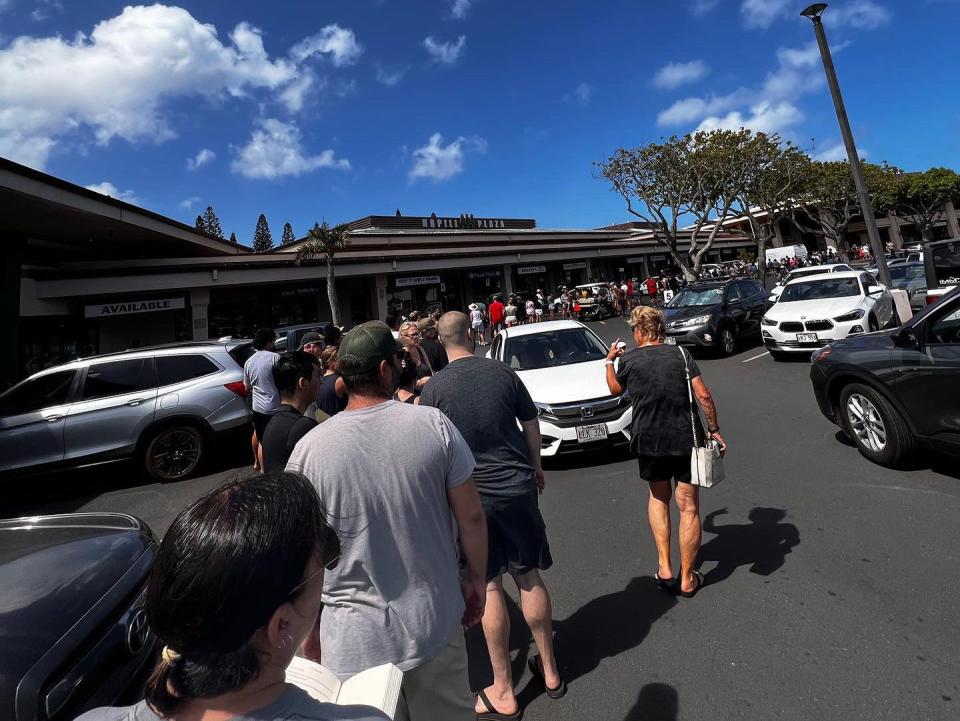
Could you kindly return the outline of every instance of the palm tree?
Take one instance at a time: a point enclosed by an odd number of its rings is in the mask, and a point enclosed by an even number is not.
[[[335,326],[341,326],[340,314],[335,285],[334,268],[333,260],[336,253],[350,246],[349,234],[345,225],[338,225],[331,228],[325,221],[321,224],[316,224],[309,230],[307,239],[297,250],[296,263],[300,264],[304,261],[320,257],[325,258],[327,269],[327,277],[326,281],[329,305],[331,309],[332,321]]]

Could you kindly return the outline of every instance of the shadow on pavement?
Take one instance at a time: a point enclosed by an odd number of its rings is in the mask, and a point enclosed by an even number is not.
[[[960,480],[960,464],[955,457],[951,457],[937,452],[925,449],[920,449],[912,461],[908,461],[896,469],[910,472],[928,470],[941,475]],[[843,430],[838,430],[835,434],[836,442],[851,448],[857,448],[856,444],[845,434]],[[863,457],[864,464],[872,462]]]
[[[767,576],[778,570],[784,565],[786,555],[801,542],[798,530],[793,524],[782,522],[788,513],[782,509],[762,507],[755,507],[747,514],[751,523],[718,525],[716,521],[718,516],[727,513],[726,508],[713,511],[704,518],[703,529],[706,533],[716,534],[714,538],[702,545],[699,557],[700,563],[715,561],[717,565],[705,574],[705,583],[710,584],[722,582],[731,576],[738,567],[748,565],[751,573]]]
[[[651,683],[644,686],[640,691],[637,701],[625,717],[623,721],[676,721],[678,717],[678,695],[676,690],[671,686],[661,683]]]

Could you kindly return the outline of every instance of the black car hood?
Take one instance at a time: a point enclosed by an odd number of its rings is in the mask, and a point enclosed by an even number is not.
[[[0,709],[13,700],[17,685],[25,672],[85,614],[91,609],[145,551],[155,543],[148,527],[137,519],[119,514],[67,514],[5,520],[0,521],[0,668]]]
[[[664,315],[667,323],[680,320],[685,320],[694,317],[705,315],[713,315],[718,309],[719,305],[702,305],[698,306],[670,307],[664,308]]]
[[[833,341],[830,345],[834,352],[839,351],[877,350],[892,349],[896,346],[893,341],[893,337],[898,331],[885,330],[873,333],[852,335],[840,340]]]

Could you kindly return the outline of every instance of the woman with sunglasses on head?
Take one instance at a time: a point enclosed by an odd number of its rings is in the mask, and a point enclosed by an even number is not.
[[[163,644],[161,659],[146,685],[144,700],[131,707],[94,709],[77,721],[276,721],[297,718],[305,721],[368,720],[388,718],[375,708],[319,703],[285,680],[285,669],[314,627],[321,608],[324,568],[334,568],[339,555],[339,540],[325,520],[317,493],[301,475],[280,473],[231,482],[201,498],[177,517],[162,541],[147,587],[145,607],[151,629]]]
[[[415,322],[409,321],[404,323],[400,327],[398,340],[403,344],[406,350],[412,358],[416,369],[416,390],[418,394],[433,374],[433,370],[425,353],[419,344],[421,335]]]

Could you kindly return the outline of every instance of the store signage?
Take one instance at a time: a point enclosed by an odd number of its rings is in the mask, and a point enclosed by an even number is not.
[[[563,263],[563,270],[567,270],[586,269],[586,262],[572,262],[568,263]]]
[[[469,279],[474,280],[478,280],[496,278],[500,278],[500,271],[472,271],[468,273]]]
[[[439,275],[431,275],[428,276],[399,277],[395,279],[395,287],[403,287],[440,284],[440,279]]]
[[[650,257],[651,262],[652,261],[661,261],[666,260],[666,256],[664,255],[654,255]]]
[[[533,266],[521,266],[516,269],[519,275],[542,274],[546,272],[546,269],[544,265],[537,265]]]
[[[626,262],[629,264],[644,264],[644,257],[629,257]]]
[[[421,218],[421,224],[423,228],[464,229],[501,229],[505,228],[505,220],[501,219],[483,218],[477,218],[463,216],[459,217],[439,217]]]
[[[181,309],[186,306],[183,297],[154,300],[132,301],[98,304],[85,306],[84,318],[95,318],[120,315]]]

